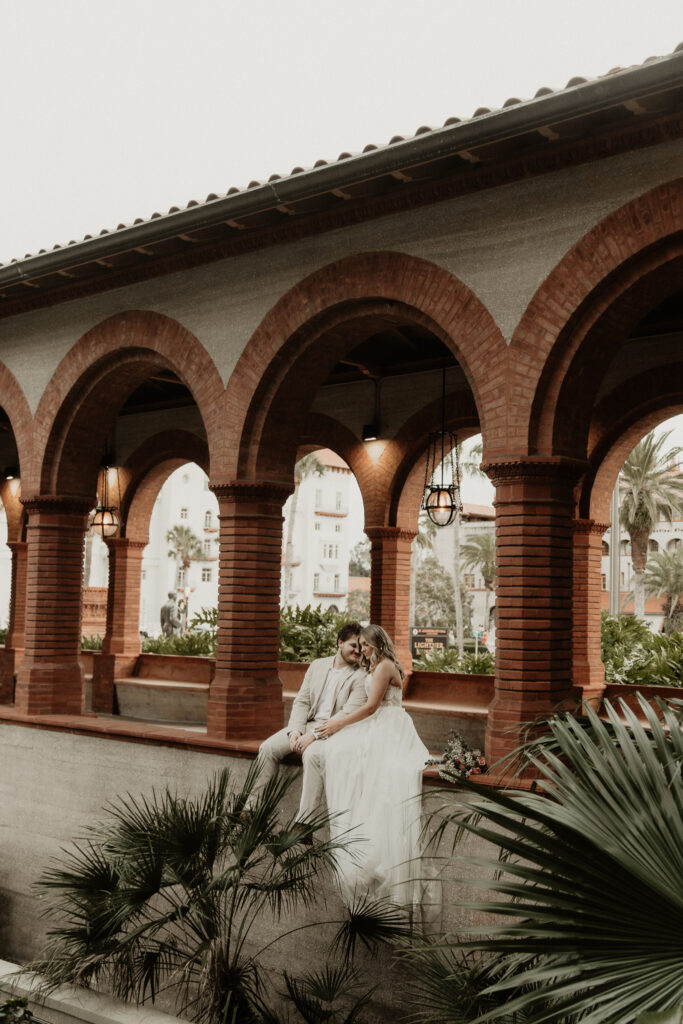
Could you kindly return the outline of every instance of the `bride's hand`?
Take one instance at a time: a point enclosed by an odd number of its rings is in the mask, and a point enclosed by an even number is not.
[[[328,720],[318,727],[316,732],[323,738],[328,738],[336,732],[340,727],[339,723],[334,720]]]

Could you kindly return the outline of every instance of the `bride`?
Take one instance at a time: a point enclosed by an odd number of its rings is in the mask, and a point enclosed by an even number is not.
[[[399,905],[411,907],[419,904],[423,896],[421,825],[422,772],[429,755],[401,701],[404,674],[390,638],[381,626],[369,625],[360,632],[361,662],[368,672],[365,704],[347,716],[330,719],[316,729],[320,738],[334,737],[325,749],[324,766],[325,788],[333,838],[349,834],[353,841],[338,859],[340,885],[345,902],[352,906],[367,896],[372,899],[387,898]]]

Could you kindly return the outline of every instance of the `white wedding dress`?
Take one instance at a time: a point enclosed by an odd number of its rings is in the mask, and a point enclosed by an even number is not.
[[[421,814],[422,772],[429,755],[402,703],[400,687],[389,685],[377,711],[367,718],[343,728],[326,741],[324,763],[326,800],[330,814],[332,838],[353,839],[352,843],[338,855],[338,872],[342,897],[349,907],[356,905],[364,898],[377,899],[386,898],[404,907],[415,908],[424,901],[426,884],[422,863]],[[369,693],[371,677],[367,677],[366,689]]]

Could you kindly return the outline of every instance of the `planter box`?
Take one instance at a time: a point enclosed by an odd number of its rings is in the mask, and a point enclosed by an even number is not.
[[[683,688],[668,686],[642,686],[623,684],[607,684],[604,694],[604,698],[616,706],[619,699],[623,700],[627,705],[640,719],[644,719],[637,696],[639,692],[654,707],[656,697],[666,699],[677,698],[683,700]]]

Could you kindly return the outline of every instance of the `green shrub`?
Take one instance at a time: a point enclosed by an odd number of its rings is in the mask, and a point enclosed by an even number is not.
[[[647,624],[634,616],[619,615],[613,616],[603,613],[601,627],[601,644],[602,658],[605,668],[606,681],[611,684],[683,686],[683,638],[679,632],[668,635],[652,633]]]
[[[218,629],[218,609],[216,605],[212,607],[202,607],[199,612],[195,613],[189,623],[189,628],[191,632],[202,632],[211,637],[215,646]]]
[[[81,643],[81,649],[84,650],[102,651],[103,639],[98,633],[98,635],[82,636]]]
[[[9,631],[8,627],[0,628],[0,644],[5,644],[7,635]]]
[[[279,657],[281,661],[308,662],[335,653],[337,648],[337,634],[342,625],[350,619],[349,615],[322,608],[322,606],[312,607],[308,605],[304,608],[294,608],[286,607],[280,610],[280,636]]]
[[[413,662],[413,669],[418,671],[441,672],[458,672],[460,661],[457,649],[453,648],[439,650],[433,650],[432,652],[423,654],[421,657]]]
[[[466,651],[463,655],[460,664],[460,671],[469,674],[478,674],[493,675],[495,672],[495,658],[490,652],[480,650],[478,654]]]
[[[189,632],[179,636],[162,636],[145,638],[142,643],[142,653],[206,657],[215,657],[215,640],[210,633],[194,632]]]
[[[424,655],[413,663],[413,668],[419,671],[460,673],[473,674],[495,674],[495,658],[490,652],[481,649],[477,655],[470,651],[465,651],[461,658],[456,648],[450,648],[442,651],[436,651]]]

